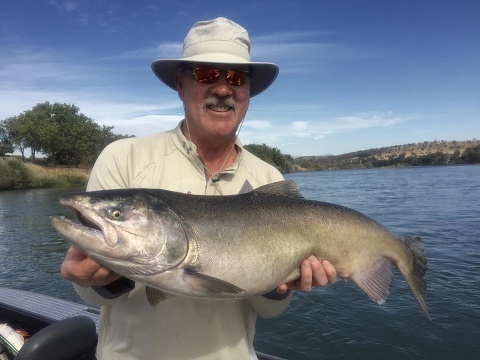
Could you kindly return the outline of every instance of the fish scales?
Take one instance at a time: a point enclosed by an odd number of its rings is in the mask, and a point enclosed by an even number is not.
[[[348,209],[338,206],[332,207],[324,203],[280,196],[273,203],[269,194],[252,195],[247,194],[242,196],[243,200],[233,202],[230,197],[219,203],[216,198],[206,199],[199,198],[205,211],[196,222],[191,218],[192,206],[174,208],[181,214],[190,219],[189,225],[196,228],[192,233],[192,237],[211,239],[205,251],[214,254],[222,254],[222,258],[238,263],[238,255],[243,253],[247,256],[263,253],[265,257],[275,256],[279,259],[286,258],[292,255],[296,260],[300,254],[302,259],[312,253],[322,259],[331,259],[335,262],[337,254],[353,256],[363,249],[358,242],[353,250],[349,240],[353,237],[360,239],[370,237],[379,239],[377,247],[384,242],[379,236],[373,236],[373,231],[378,231],[381,236],[387,235],[384,228],[360,214]],[[365,226],[366,236],[356,235],[352,231],[361,231]],[[311,238],[322,239],[322,242],[313,242]],[[350,215],[349,221],[345,222],[345,213]],[[225,214],[219,218],[218,213]],[[296,263],[293,270],[299,267]],[[223,254],[224,250],[228,249],[227,253]],[[260,222],[261,226],[254,226]],[[349,261],[355,261],[355,257]]]

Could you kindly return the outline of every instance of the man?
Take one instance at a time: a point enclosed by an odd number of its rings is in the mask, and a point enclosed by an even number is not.
[[[185,38],[182,58],[173,60],[156,60],[151,66],[158,78],[177,92],[184,105],[185,116],[176,129],[169,132],[136,138],[124,139],[109,145],[99,157],[92,171],[87,190],[136,187],[159,188],[194,194],[225,195],[233,194],[283,179],[276,169],[257,158],[243,148],[236,134],[246,114],[250,99],[270,86],[278,74],[278,67],[270,63],[250,62],[250,46],[248,34],[241,26],[225,18],[218,19],[196,23]],[[256,315],[270,317],[279,314],[287,307],[292,295],[290,289],[310,290],[312,286],[335,282],[337,272],[328,261],[321,263],[314,257],[304,260],[301,266],[301,278],[290,284],[282,284],[271,293],[249,299],[227,300],[213,300],[173,297],[154,307],[149,304],[145,295],[145,287],[122,277],[101,266],[72,247],[68,251],[61,270],[63,276],[73,282],[78,293],[86,302],[102,307],[97,354],[98,360],[167,359],[256,359],[252,344]]]

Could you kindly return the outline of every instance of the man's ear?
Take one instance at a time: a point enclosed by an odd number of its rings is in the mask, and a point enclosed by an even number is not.
[[[183,78],[182,74],[178,71],[174,73],[174,79],[176,86],[177,92],[180,99],[181,100],[183,101],[183,90],[184,92],[183,83]]]

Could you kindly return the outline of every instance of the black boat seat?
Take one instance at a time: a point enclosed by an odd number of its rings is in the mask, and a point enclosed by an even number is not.
[[[95,359],[95,348],[97,340],[96,329],[94,321],[88,317],[84,316],[76,316],[56,322],[42,329],[36,333],[22,346],[15,359],[20,360],[87,360]]]

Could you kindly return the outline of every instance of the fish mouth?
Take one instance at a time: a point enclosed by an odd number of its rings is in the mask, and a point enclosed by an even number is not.
[[[97,230],[101,232],[102,230],[96,223],[90,220],[85,216],[78,210],[74,208],[71,208],[77,219],[83,226],[89,228],[93,230]]]
[[[90,220],[83,214],[77,210],[73,211],[77,216],[79,223],[68,219],[64,216],[51,216],[50,221],[57,232],[82,252],[92,258],[100,264],[118,273],[122,272],[126,275],[130,269],[125,269],[122,263],[122,259],[118,259],[112,254],[113,246],[107,246],[109,243],[100,226]],[[80,223],[81,220],[85,225]]]
[[[105,242],[105,239],[101,230],[97,228],[83,225],[83,224],[73,221],[69,219],[64,216],[51,216],[50,219],[55,229],[70,242],[74,245],[83,248],[85,247],[85,243],[90,242],[92,240]]]
[[[63,217],[63,221],[67,223],[70,228],[75,232],[80,232],[85,235],[100,240],[111,248],[115,247],[118,241],[118,235],[116,229],[112,226],[94,211],[87,209],[77,202],[69,199],[61,199],[60,204],[72,211],[78,222],[71,221]]]

